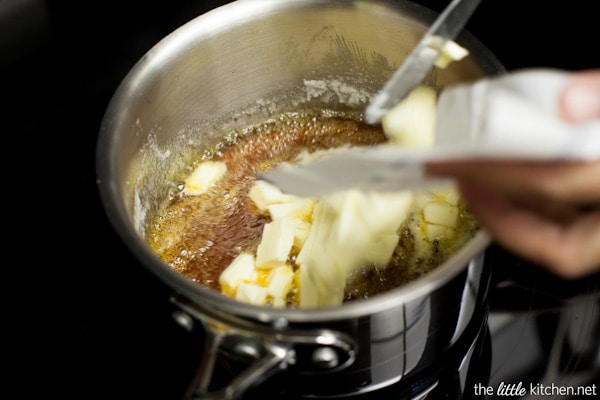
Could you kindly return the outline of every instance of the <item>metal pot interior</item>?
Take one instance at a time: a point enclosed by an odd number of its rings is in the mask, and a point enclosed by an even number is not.
[[[459,273],[490,242],[483,231],[446,263],[427,275],[406,286],[368,300],[353,302],[336,309],[302,310],[267,310],[239,303],[184,278],[156,257],[145,242],[146,223],[173,188],[173,179],[190,161],[190,155],[211,147],[236,130],[286,111],[308,108],[360,111],[398,66],[420,38],[435,15],[427,9],[405,1],[260,0],[233,2],[194,19],[165,38],[149,51],[128,74],[112,98],[102,123],[98,146],[97,161],[100,193],[109,217],[120,235],[142,263],[178,292],[198,302],[248,318],[269,321],[282,317],[294,321],[313,321],[354,317],[393,307],[431,292]],[[426,79],[427,84],[438,89],[450,84],[502,72],[502,66],[485,47],[468,33],[464,33],[456,40],[470,51],[469,57],[446,68],[433,70]]]

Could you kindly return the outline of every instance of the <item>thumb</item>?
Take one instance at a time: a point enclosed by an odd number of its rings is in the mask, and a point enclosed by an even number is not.
[[[583,121],[595,118],[600,118],[600,69],[575,73],[567,85],[560,97],[560,102],[561,116],[567,120],[576,122]]]

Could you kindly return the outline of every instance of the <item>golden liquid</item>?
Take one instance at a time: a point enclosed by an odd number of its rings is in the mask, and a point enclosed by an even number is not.
[[[349,145],[354,146],[368,146],[385,142],[386,138],[380,126],[371,126],[350,117],[320,113],[286,114],[279,118],[254,127],[248,133],[222,145],[211,160],[225,162],[228,172],[207,192],[197,196],[186,196],[181,192],[166,203],[156,219],[150,222],[149,242],[156,254],[177,271],[197,283],[220,291],[218,280],[221,273],[241,251],[255,252],[260,240],[264,224],[270,222],[270,217],[259,212],[248,196],[248,192],[253,185],[258,174],[282,162],[292,160],[303,151],[313,151]],[[385,268],[373,268],[369,265],[358,271],[347,288],[346,300],[365,298],[405,283],[432,269],[446,259],[450,251],[439,246],[428,258],[416,260],[412,257],[414,242],[413,235],[407,224],[403,229],[397,249],[389,266]],[[462,231],[475,229],[469,214],[464,212]],[[196,162],[202,161],[200,153]]]

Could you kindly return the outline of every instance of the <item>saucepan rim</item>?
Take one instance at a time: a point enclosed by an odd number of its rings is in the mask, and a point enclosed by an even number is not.
[[[148,69],[156,69],[156,58],[172,57],[189,38],[207,31],[225,29],[225,23],[236,23],[228,19],[236,8],[236,15],[242,15],[246,18],[280,8],[291,9],[295,7],[319,7],[331,5],[342,5],[355,7],[378,6],[392,7],[400,12],[415,11],[432,19],[436,15],[433,11],[412,2],[395,2],[384,0],[370,2],[334,0],[293,0],[282,2],[278,0],[237,0],[194,18],[159,41],[129,72],[118,87],[109,103],[102,121],[97,145],[96,164],[99,193],[107,215],[115,230],[136,258],[162,281],[179,294],[204,306],[232,313],[238,316],[268,324],[281,319],[297,323],[340,320],[381,312],[428,295],[465,270],[471,262],[482,262],[479,258],[491,242],[490,236],[483,230],[479,230],[472,239],[446,262],[423,276],[407,284],[367,299],[348,302],[340,306],[309,309],[281,309],[256,306],[240,302],[193,282],[171,268],[158,257],[142,239],[131,222],[122,200],[121,191],[117,179],[119,175],[118,134],[121,121],[119,113],[126,108],[131,95],[130,84],[138,79],[142,72]],[[467,32],[462,32],[462,36],[478,51],[475,56],[483,60],[483,67],[494,73],[503,73],[503,67],[495,57],[482,43]],[[238,8],[242,8],[244,12],[240,13]]]

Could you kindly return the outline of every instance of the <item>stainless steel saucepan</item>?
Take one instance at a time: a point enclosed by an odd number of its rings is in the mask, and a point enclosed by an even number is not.
[[[256,307],[238,302],[189,280],[169,267],[154,254],[145,240],[146,222],[172,188],[171,176],[186,163],[183,149],[203,149],[221,140],[228,132],[292,109],[322,107],[345,110],[363,110],[369,99],[384,84],[434,20],[435,13],[407,1],[283,0],[243,0],[233,2],[193,19],[160,41],[138,62],[121,83],[108,106],[101,127],[97,150],[97,168],[99,189],[109,220],[138,259],[173,290],[173,299],[183,313],[206,329],[206,356],[187,396],[191,398],[235,398],[274,374],[285,373],[297,377],[296,395],[327,396],[368,392],[408,378],[434,362],[457,343],[471,324],[485,318],[489,275],[482,258],[490,239],[481,231],[444,264],[414,282],[369,299],[351,302],[338,307],[306,310],[286,310]],[[463,31],[456,41],[469,50],[470,56],[443,69],[434,69],[424,81],[435,88],[504,72],[499,62],[477,39]],[[222,389],[209,389],[214,361],[221,356],[247,360],[248,368]],[[317,91],[306,82],[322,82]]]

